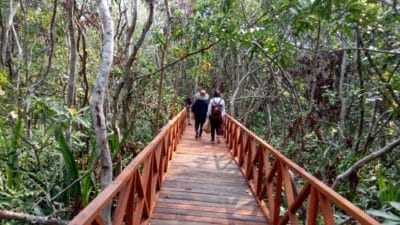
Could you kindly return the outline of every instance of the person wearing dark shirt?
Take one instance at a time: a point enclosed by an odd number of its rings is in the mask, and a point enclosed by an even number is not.
[[[207,117],[208,103],[208,98],[205,90],[201,90],[199,95],[196,99],[192,106],[192,113],[194,114],[195,124],[195,129],[196,133],[195,138],[200,138],[202,134],[202,131],[203,125]]]

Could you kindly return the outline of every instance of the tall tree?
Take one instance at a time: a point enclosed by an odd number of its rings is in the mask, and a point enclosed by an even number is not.
[[[100,167],[101,173],[100,178],[101,188],[104,189],[112,182],[112,162],[110,150],[108,144],[107,138],[106,121],[104,111],[104,101],[107,89],[109,76],[113,60],[114,39],[113,41],[114,34],[113,25],[110,9],[111,1],[109,0],[100,0],[98,6],[102,23],[103,33],[103,42],[101,64],[97,75],[96,82],[90,104],[93,120],[96,139],[96,146],[100,154]],[[111,224],[110,218],[111,206],[108,206],[104,211],[102,215],[107,224]]]
[[[74,22],[75,12],[74,14],[75,8],[75,0],[68,0],[67,10],[68,26],[68,38],[70,54],[69,59],[69,76],[67,88],[67,106],[70,108],[75,106],[76,86],[76,71],[77,51],[77,47],[75,35],[75,29]]]
[[[164,4],[166,15],[167,18],[166,23],[163,29],[164,40],[162,44],[161,51],[161,56],[160,65],[161,69],[160,74],[160,80],[158,88],[158,92],[157,107],[156,111],[154,133],[157,133],[160,127],[159,122],[160,124],[160,115],[162,100],[162,95],[163,87],[165,72],[164,65],[168,52],[168,47],[170,39],[171,28],[172,24],[172,16],[170,10],[169,3],[168,5],[168,0],[164,0]]]
[[[14,16],[15,16],[18,9],[18,5],[15,5],[13,0],[9,0],[8,3],[8,13],[4,25],[3,23],[2,32],[1,55],[0,66],[0,70],[3,70],[7,63],[7,51],[9,50],[10,40],[10,34],[13,30]],[[12,55],[8,55],[9,58]]]

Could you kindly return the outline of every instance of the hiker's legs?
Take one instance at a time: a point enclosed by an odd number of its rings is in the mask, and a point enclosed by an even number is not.
[[[214,119],[210,119],[211,129],[211,141],[214,141],[215,139],[215,134],[218,127],[218,121],[217,121]]]
[[[220,137],[221,133],[222,120],[219,119],[215,121],[216,126],[217,142],[218,143],[220,142],[219,137],[220,139],[219,135]]]
[[[201,133],[202,126],[200,118],[197,118],[195,115],[195,126],[196,138],[200,135],[198,134],[202,134]]]
[[[205,122],[206,118],[201,118],[197,119],[199,120],[199,130],[196,129],[196,131],[200,132],[198,133],[198,137],[201,137],[202,133],[203,126]]]
[[[190,107],[187,107],[187,117],[188,125],[191,125],[191,111]]]

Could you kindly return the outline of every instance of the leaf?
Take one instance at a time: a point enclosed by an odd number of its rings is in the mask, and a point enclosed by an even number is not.
[[[400,202],[389,202],[390,205],[395,209],[400,212]]]
[[[11,118],[15,120],[18,119],[18,113],[14,111],[11,111],[10,114]]]
[[[398,221],[400,222],[400,217],[392,213],[379,210],[368,210],[367,212],[372,215],[375,216],[391,220]]]
[[[21,143],[22,121],[18,120],[12,131],[12,134],[9,148],[12,150],[8,154],[8,159],[6,167],[7,182],[8,186],[12,189],[19,189],[21,182],[21,177],[18,173],[19,164],[18,151],[19,151],[21,147]]]
[[[91,128],[91,124],[90,121],[85,118],[83,118],[80,116],[73,118],[75,119],[77,123],[81,124],[83,127],[87,128]]]
[[[390,220],[386,221],[380,225],[399,225],[399,222],[397,221],[393,221]]]
[[[116,137],[114,134],[112,137],[111,144],[110,142],[110,147],[112,147],[113,156],[113,160],[115,160],[117,155],[119,155],[120,152],[128,138],[130,133],[132,132],[133,128],[132,124],[127,130],[123,133],[121,141],[119,143],[116,139]]]
[[[225,14],[229,11],[233,4],[233,0],[223,0],[221,3],[221,8],[222,10]]]
[[[74,107],[69,108],[68,111],[70,112],[71,116],[75,117],[78,113],[78,109],[77,111],[76,107],[72,106]]]
[[[61,126],[57,126],[55,130],[55,137],[58,143],[59,143],[59,147],[58,149],[61,153],[66,166],[66,170],[67,178],[66,182],[68,185],[74,181],[75,180],[79,178],[79,172],[78,167],[74,159],[74,157],[69,147],[63,134],[63,132]],[[73,197],[79,197],[81,192],[80,189],[80,185],[78,181],[73,187],[72,189],[72,193],[71,193]]]

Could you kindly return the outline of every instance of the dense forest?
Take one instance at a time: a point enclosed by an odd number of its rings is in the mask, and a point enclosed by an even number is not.
[[[400,224],[400,3],[396,0],[93,0],[1,0],[0,6],[1,43],[0,50],[0,215],[12,212],[40,218],[68,221],[95,197],[146,145],[166,122],[180,111],[185,97],[192,97],[201,88],[205,88],[210,94],[219,89],[227,103],[227,112],[313,175],[337,191],[363,210],[368,210],[382,222]],[[5,220],[0,218],[0,224],[20,224],[15,220]]]

